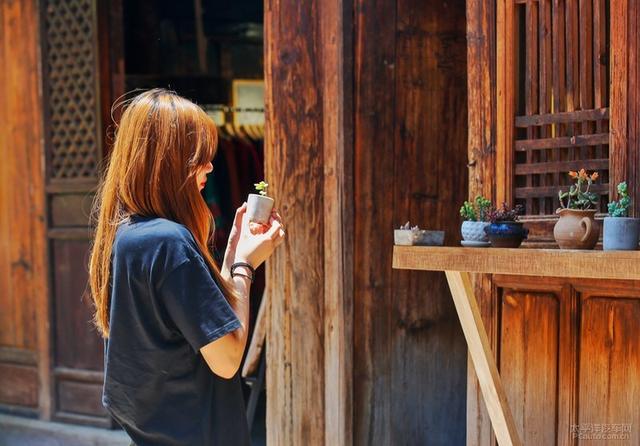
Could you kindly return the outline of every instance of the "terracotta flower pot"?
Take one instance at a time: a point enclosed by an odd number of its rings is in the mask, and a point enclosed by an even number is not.
[[[596,210],[558,209],[556,212],[560,217],[554,227],[554,237],[556,241],[561,249],[593,249],[598,241],[600,230],[600,226],[595,220],[595,216]]]
[[[274,200],[269,197],[256,194],[249,194],[247,202],[247,215],[250,221],[265,224],[269,222],[270,217],[274,204]]]

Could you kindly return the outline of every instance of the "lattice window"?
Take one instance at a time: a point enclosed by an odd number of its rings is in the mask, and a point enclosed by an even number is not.
[[[609,0],[511,0],[512,4],[503,11],[505,20],[512,20],[514,42],[505,44],[514,51],[511,62],[512,78],[506,77],[506,85],[511,81],[513,90],[511,110],[515,125],[506,146],[511,152],[508,168],[512,169],[512,178],[509,182],[513,201],[524,205],[528,215],[552,215],[559,206],[557,195],[559,188],[570,183],[566,172],[583,168],[600,172],[600,178],[594,189],[600,196],[601,211],[606,211],[609,183]]]
[[[95,177],[99,145],[98,129],[99,125],[96,80],[97,73],[96,22],[93,0],[51,0],[45,2],[46,20],[45,42],[46,46],[45,66],[47,83],[49,136],[49,155],[51,178],[59,179]]]

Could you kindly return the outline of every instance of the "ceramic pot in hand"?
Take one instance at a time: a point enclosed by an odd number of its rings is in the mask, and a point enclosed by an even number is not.
[[[561,249],[593,249],[598,241],[600,230],[600,226],[595,220],[595,216],[596,210],[588,210],[566,209],[564,208],[556,210],[560,217],[554,227],[554,237],[556,241]]]
[[[256,194],[249,194],[247,201],[247,211],[246,211],[249,221],[264,224],[268,224],[274,204],[274,200],[269,197]]]

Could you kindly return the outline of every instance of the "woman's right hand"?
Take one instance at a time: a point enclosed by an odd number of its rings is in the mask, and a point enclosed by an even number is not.
[[[241,228],[240,238],[237,245],[235,257],[235,262],[245,262],[250,264],[254,268],[258,268],[265,260],[269,258],[277,246],[284,242],[285,232],[282,225],[281,217],[277,211],[273,209],[266,231],[262,233],[251,229],[246,212],[243,217]]]

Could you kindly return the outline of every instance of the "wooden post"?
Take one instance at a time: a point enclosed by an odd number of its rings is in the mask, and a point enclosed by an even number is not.
[[[323,127],[324,185],[324,334],[325,414],[324,439],[326,445],[349,445],[353,443],[352,365],[353,333],[353,226],[354,222],[353,199],[353,158],[352,63],[351,39],[352,29],[351,17],[353,5],[351,0],[324,0],[319,2],[322,84],[323,109],[322,120]]]
[[[522,445],[501,381],[476,300],[468,273],[456,271],[445,271],[455,305],[479,382],[497,440],[500,446],[517,446]]]
[[[353,199],[352,85],[351,66],[352,0],[312,0],[308,2],[266,0],[265,5],[265,80],[266,130],[265,153],[266,179],[272,184],[276,207],[282,215],[287,228],[287,239],[267,264],[267,284],[269,296],[267,339],[267,443],[271,445],[306,444],[349,445],[353,442],[352,415]]]

